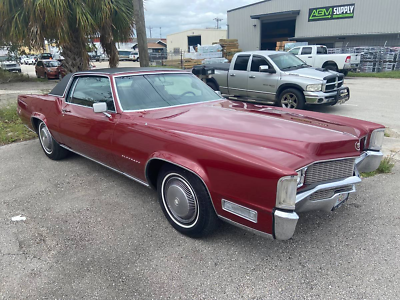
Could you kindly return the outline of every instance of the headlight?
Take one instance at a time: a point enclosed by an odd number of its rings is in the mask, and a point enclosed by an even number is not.
[[[304,168],[297,171],[297,186],[298,188],[302,186],[303,186],[304,182],[305,175],[306,169],[307,168]]]
[[[307,85],[306,90],[309,91],[315,92],[316,91],[321,91],[322,89],[322,84],[310,84],[312,85]]]
[[[296,200],[297,186],[297,176],[286,176],[279,179],[277,187],[276,206],[278,208],[293,210],[295,209]]]
[[[52,72],[52,70],[48,68],[47,71],[48,72]]]
[[[369,145],[368,149],[377,151],[381,150],[383,142],[384,137],[384,133],[385,129],[377,129],[373,131],[370,138]]]

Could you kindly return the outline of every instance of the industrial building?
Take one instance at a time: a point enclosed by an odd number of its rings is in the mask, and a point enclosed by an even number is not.
[[[188,52],[191,46],[195,47],[198,45],[212,45],[212,43],[217,42],[221,39],[227,39],[227,30],[217,29],[192,29],[181,32],[167,35],[167,47],[169,52],[180,53],[181,51]]]
[[[240,48],[244,50],[269,50],[276,49],[277,42],[287,41],[306,42],[310,44],[322,44],[330,48],[369,46],[381,46],[400,47],[400,0],[385,0],[379,1],[371,0],[267,0],[229,10],[227,14],[228,26],[228,38],[238,39]]]

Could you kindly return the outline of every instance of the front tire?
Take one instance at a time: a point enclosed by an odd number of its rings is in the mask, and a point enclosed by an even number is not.
[[[69,151],[63,148],[53,139],[51,134],[46,125],[43,121],[41,121],[38,127],[38,131],[39,139],[41,146],[46,156],[53,160],[59,160],[64,158],[68,155]]]
[[[214,210],[210,197],[206,188],[201,180],[197,176],[190,172],[175,166],[168,165],[164,165],[158,176],[157,189],[159,197],[159,202],[165,216],[171,225],[178,231],[183,234],[193,237],[201,237],[211,234],[218,226],[219,220]]]
[[[305,105],[305,98],[302,92],[299,91],[295,89],[290,88],[285,90],[280,94],[279,101],[279,105],[285,108],[298,109],[303,109]]]

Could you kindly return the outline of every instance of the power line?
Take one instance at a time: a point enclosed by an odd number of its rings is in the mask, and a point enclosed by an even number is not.
[[[220,24],[218,23],[224,19],[217,18],[212,19],[215,21],[216,21],[217,25],[216,23],[216,28],[219,29],[220,29],[219,25]]]

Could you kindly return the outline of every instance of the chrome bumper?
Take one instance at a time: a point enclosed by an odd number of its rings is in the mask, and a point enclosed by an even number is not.
[[[363,153],[362,153],[360,157],[356,159],[355,164],[356,162],[356,167],[359,172],[371,172],[377,169],[378,168],[383,157],[383,153],[379,151],[367,151]]]
[[[312,92],[304,91],[305,98],[306,104],[312,104],[310,105],[321,104],[335,104],[338,102],[343,103],[349,100],[350,99],[350,95],[348,92],[348,96],[344,98],[339,99],[338,96],[338,92],[343,89],[345,89],[348,87],[342,87],[338,90],[337,90],[330,92],[324,92],[320,91],[316,92]]]

